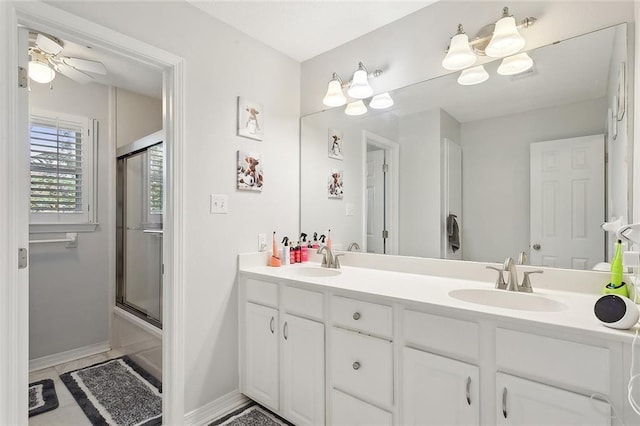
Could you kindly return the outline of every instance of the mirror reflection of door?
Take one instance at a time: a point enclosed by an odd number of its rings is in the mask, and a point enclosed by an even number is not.
[[[604,136],[600,135],[582,137],[533,143],[530,145],[531,227],[531,264],[550,267],[581,269],[590,269],[604,258],[604,232],[599,225],[605,220],[604,192],[605,180]]]
[[[366,174],[366,216],[367,252],[382,254],[386,253],[383,232],[385,229],[386,213],[385,178],[384,174],[385,154],[384,150],[368,144],[367,149]]]

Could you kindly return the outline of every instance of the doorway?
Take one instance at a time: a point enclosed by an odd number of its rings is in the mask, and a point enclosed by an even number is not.
[[[43,28],[71,40],[101,47],[155,67],[163,73],[164,94],[163,99],[165,114],[163,126],[166,134],[167,153],[166,164],[166,195],[168,208],[165,216],[163,249],[164,269],[163,310],[171,312],[164,324],[163,412],[165,422],[170,424],[183,422],[183,358],[181,352],[183,338],[179,330],[183,330],[182,289],[183,256],[182,251],[183,225],[180,217],[182,209],[182,130],[184,126],[181,113],[184,95],[183,60],[169,53],[45,4],[17,2],[0,6],[3,36],[2,48],[7,59],[3,65],[2,94],[1,106],[5,140],[11,141],[6,151],[13,167],[5,169],[8,190],[0,190],[1,204],[7,207],[1,219],[12,231],[6,235],[3,253],[14,253],[3,260],[2,281],[8,283],[1,300],[3,314],[12,320],[3,323],[0,349],[1,373],[5,386],[11,393],[1,391],[0,424],[25,424],[27,419],[27,400],[28,346],[28,265],[18,264],[19,250],[28,247],[28,178],[29,174],[26,124],[28,120],[27,95],[25,88],[18,88],[13,77],[19,65],[26,69],[26,54],[18,50],[18,37],[16,29],[20,26],[31,28]],[[109,261],[115,270],[115,254]]]

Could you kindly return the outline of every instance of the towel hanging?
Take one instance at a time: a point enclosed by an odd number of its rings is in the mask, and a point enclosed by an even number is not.
[[[447,228],[448,241],[449,249],[454,253],[460,249],[460,244],[459,227],[457,221],[457,216],[450,213],[447,218],[446,226]]]

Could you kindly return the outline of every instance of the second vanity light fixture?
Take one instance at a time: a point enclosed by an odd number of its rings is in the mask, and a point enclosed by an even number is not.
[[[361,115],[367,112],[367,108],[362,99],[370,98],[373,93],[373,89],[369,83],[369,77],[376,78],[382,74],[382,70],[377,69],[370,74],[362,62],[359,62],[358,68],[354,73],[350,82],[345,84],[338,74],[334,72],[330,81],[329,80],[327,91],[323,100],[323,104],[330,107],[334,107],[341,106],[347,103],[347,99],[342,89],[348,86],[347,93],[349,97],[357,100],[348,104],[345,110],[345,114],[350,115]],[[369,107],[376,109],[387,108],[393,105],[393,101],[388,93],[384,93],[373,97],[370,102]]]
[[[494,24],[490,24],[481,29],[476,38],[471,42],[460,23],[457,32],[451,39],[446,55],[442,61],[442,66],[449,70],[463,70],[458,80],[459,84],[468,85],[477,84],[487,80],[489,76],[483,65],[469,68],[475,64],[478,55],[499,58],[504,58],[498,70],[499,75],[514,75],[530,69],[533,65],[533,60],[525,53],[515,54],[524,48],[525,40],[518,32],[518,28],[528,28],[536,22],[536,18],[529,17],[517,24],[513,16],[509,14],[509,8],[504,6],[501,18]]]

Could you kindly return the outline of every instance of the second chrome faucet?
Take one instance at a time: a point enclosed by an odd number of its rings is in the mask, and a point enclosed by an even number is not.
[[[512,257],[507,257],[504,262],[502,269],[489,266],[486,268],[498,271],[498,277],[495,285],[496,289],[503,289],[509,291],[531,293],[533,292],[529,275],[537,273],[543,274],[543,270],[524,271],[524,277],[520,285],[518,280],[516,264]],[[507,281],[504,280],[503,272],[508,272]],[[523,258],[522,253],[519,260]]]

